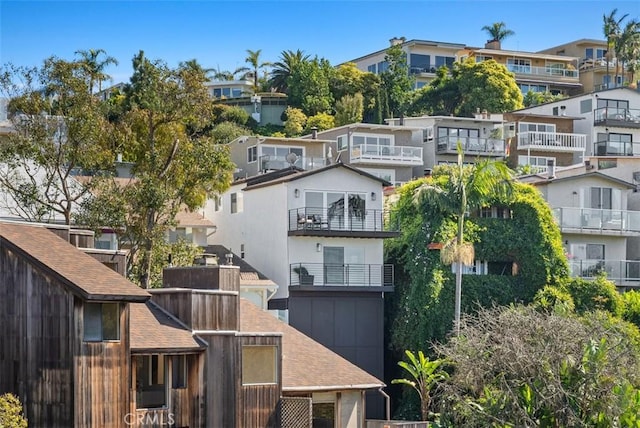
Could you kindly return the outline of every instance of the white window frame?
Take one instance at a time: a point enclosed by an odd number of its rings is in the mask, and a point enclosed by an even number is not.
[[[247,147],[247,163],[253,163],[257,162],[258,158],[258,147],[259,146],[255,145],[253,146]]]

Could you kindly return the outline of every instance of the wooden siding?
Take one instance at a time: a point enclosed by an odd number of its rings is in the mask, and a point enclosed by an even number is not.
[[[2,327],[0,335],[0,392],[13,392],[22,400],[30,426],[73,426],[72,344],[73,340],[73,296],[60,284],[23,260],[3,245],[0,251],[0,323]]]
[[[239,291],[239,266],[223,265],[221,266],[199,266],[183,267],[165,268],[163,271],[163,288],[180,288],[203,289],[230,291]]]
[[[197,290],[163,290],[154,294],[154,290],[149,290],[152,294],[153,301],[174,315],[193,330],[239,330],[239,301],[237,292],[224,292],[210,293]]]
[[[105,426],[117,428],[127,426],[125,418],[130,408],[129,385],[131,374],[129,335],[129,309],[126,303],[120,303],[120,341],[92,342],[86,342],[82,340],[84,332],[83,320],[84,304],[80,299],[76,299],[74,308],[75,320],[75,334],[76,340],[74,349],[75,359],[74,375],[75,381],[74,389],[76,414],[75,421],[75,427],[90,427]]]
[[[100,262],[123,276],[126,277],[126,269],[127,265],[126,254],[122,252],[118,251],[98,250],[90,248],[83,248],[82,251],[89,255]]]

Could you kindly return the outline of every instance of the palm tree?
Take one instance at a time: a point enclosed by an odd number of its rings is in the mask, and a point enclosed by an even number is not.
[[[634,19],[634,20],[627,21],[618,38],[616,39],[617,45],[616,51],[621,63],[621,68],[623,76],[628,65],[631,65],[630,69],[635,70],[636,63],[640,57],[640,21]],[[633,80],[633,74],[630,79],[631,83]],[[617,70],[616,72],[616,80],[617,78]]]
[[[423,351],[418,351],[418,357],[412,352],[406,349],[405,353],[410,362],[401,361],[397,364],[410,374],[412,379],[401,378],[392,380],[391,384],[404,384],[410,386],[416,390],[419,395],[421,403],[421,414],[423,422],[428,420],[428,416],[431,399],[430,392],[433,387],[439,382],[448,378],[448,373],[440,368],[446,361],[440,359],[432,361],[425,357]]]
[[[281,92],[286,92],[288,88],[288,80],[291,75],[299,66],[301,64],[310,60],[309,55],[305,55],[304,52],[298,49],[295,52],[291,50],[283,51],[280,56],[280,60],[272,65],[271,77],[269,82],[272,87]]]
[[[482,30],[487,32],[490,38],[489,42],[498,42],[498,46],[507,36],[515,35],[515,32],[506,28],[506,24],[503,22],[496,22],[489,26],[482,27]]]
[[[250,68],[240,68],[236,70],[234,74],[240,72],[244,71],[248,72],[245,76],[251,75],[254,83],[253,86],[254,93],[258,91],[259,70],[273,65],[269,62],[260,62],[261,48],[255,51],[247,50],[247,56],[244,61],[252,67]]]
[[[607,89],[610,83],[609,66],[609,62],[612,52],[617,59],[619,56],[620,43],[618,42],[621,32],[622,21],[629,15],[627,14],[623,15],[620,19],[616,19],[617,9],[613,9],[609,15],[603,15],[603,33],[607,40],[607,69],[606,73],[607,77]],[[616,72],[616,81],[617,79],[617,70]]]
[[[492,197],[503,196],[510,194],[513,174],[504,162],[487,160],[476,163],[470,166],[463,166],[464,155],[461,142],[457,142],[458,160],[457,167],[449,167],[444,174],[436,175],[422,185],[418,187],[414,196],[414,202],[420,206],[425,203],[434,205],[445,215],[453,217],[457,220],[457,230],[456,237],[444,245],[441,251],[441,259],[444,264],[456,264],[455,304],[455,332],[459,335],[460,321],[460,311],[462,276],[462,265],[472,265],[474,258],[474,251],[473,244],[464,242],[464,221],[467,212],[486,205]]]
[[[88,50],[79,50],[75,52],[76,55],[80,55],[81,58],[79,62],[89,77],[89,92],[93,94],[93,86],[95,82],[98,82],[98,90],[101,91],[101,85],[103,81],[110,79],[110,76],[104,73],[104,69],[109,65],[118,65],[118,61],[114,57],[108,56],[104,49],[90,49]],[[99,60],[100,55],[106,55],[106,58]]]

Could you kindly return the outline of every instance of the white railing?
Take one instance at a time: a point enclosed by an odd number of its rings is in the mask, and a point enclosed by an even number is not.
[[[553,151],[584,151],[586,148],[586,135],[582,134],[567,133],[545,132],[530,131],[518,133],[517,149],[539,149]]]
[[[573,208],[562,207],[553,209],[554,216],[563,230],[567,229],[601,233],[620,233],[624,232],[631,233],[640,233],[640,211],[617,210],[607,209]]]
[[[361,144],[353,147],[351,151],[351,163],[378,161],[377,162],[402,164],[418,166],[423,165],[423,153],[421,147],[405,146],[391,146],[367,144]]]
[[[533,66],[511,64],[507,64],[506,66],[508,70],[514,73],[521,74],[555,77],[576,79],[577,80],[579,76],[579,72],[577,70],[573,70],[558,68],[550,66],[541,67]]]

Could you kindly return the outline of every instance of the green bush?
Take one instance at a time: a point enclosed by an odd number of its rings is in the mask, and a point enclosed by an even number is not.
[[[624,302],[624,306],[623,319],[636,325],[640,327],[640,292],[633,290],[634,291],[629,291],[622,294],[622,299]]]
[[[23,414],[23,410],[22,405],[18,397],[10,393],[6,393],[0,396],[0,428],[27,428],[27,421]]]
[[[534,297],[533,307],[547,313],[568,314],[575,311],[575,304],[571,295],[571,294],[559,287],[553,286],[546,286],[538,291]]]
[[[605,275],[599,275],[593,280],[587,280],[580,278],[572,278],[568,280],[564,286],[565,290],[571,295],[574,301],[576,312],[581,314],[598,310],[605,310],[616,316],[622,316],[624,309],[624,302],[622,297],[612,281],[607,280]]]

